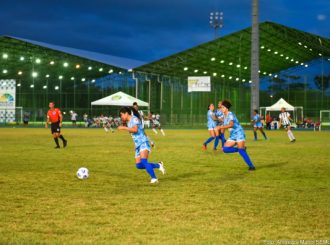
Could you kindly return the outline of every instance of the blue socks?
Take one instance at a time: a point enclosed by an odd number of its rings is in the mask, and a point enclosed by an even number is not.
[[[204,145],[206,145],[215,139],[213,138],[215,137],[211,137],[206,141],[205,140]]]
[[[224,134],[221,133],[220,136],[219,136],[222,142],[222,146],[223,148],[226,141],[225,136],[224,138]]]
[[[238,149],[239,154],[240,154],[246,163],[250,168],[255,168],[250,159],[245,149]]]
[[[220,137],[218,136],[216,136],[214,144],[214,150],[216,150],[217,146],[218,146]]]
[[[139,169],[146,169],[146,170],[151,177],[151,178],[155,178],[155,179],[157,178],[155,174],[153,169],[155,168],[159,168],[159,164],[157,164],[149,163],[147,159],[141,158],[141,162],[135,165]]]
[[[241,149],[234,147],[223,147],[224,154],[225,153],[234,153],[239,152],[239,153],[246,163],[250,168],[255,168],[247,153],[245,149]]]
[[[223,147],[223,152],[226,153],[234,153],[238,152],[238,148],[234,147]]]

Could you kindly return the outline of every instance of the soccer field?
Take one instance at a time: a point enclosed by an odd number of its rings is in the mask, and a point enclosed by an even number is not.
[[[105,133],[102,129],[63,129],[63,134],[68,140],[68,148],[56,150],[49,129],[0,128],[0,150],[1,154],[0,171],[0,244],[265,244],[269,241],[286,240],[313,240],[330,239],[330,177],[330,132],[294,132],[298,142],[292,144],[284,131],[266,132],[270,140],[264,141],[259,133],[259,141],[252,141],[252,131],[246,131],[248,138],[246,144],[248,152],[257,170],[251,173],[239,154],[226,154],[209,150],[203,152],[201,148],[203,141],[208,138],[208,130],[167,130],[165,137],[146,131],[157,144],[148,159],[152,162],[163,161],[168,173],[163,176],[156,170],[160,182],[155,187],[149,184],[150,179],[146,172],[135,168],[134,159],[134,146],[130,135],[126,132]],[[90,178],[84,181],[78,180],[75,176],[77,169],[83,166],[90,170]]]

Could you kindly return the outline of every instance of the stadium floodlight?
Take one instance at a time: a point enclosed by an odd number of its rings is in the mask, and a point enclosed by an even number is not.
[[[119,74],[121,75],[122,73],[120,70]]]
[[[281,57],[285,56],[283,55],[285,54],[280,54]]]
[[[234,64],[232,63],[231,61],[229,64],[230,66]]]
[[[3,59],[7,59],[8,58],[8,54],[6,53],[5,53],[2,55]]]
[[[4,74],[8,73],[8,70],[4,69],[3,72]]]
[[[69,79],[73,80],[76,78],[72,77]]]
[[[279,76],[276,74],[275,73],[274,78],[277,78]]]
[[[312,51],[313,51],[311,47],[309,50]]]
[[[260,69],[259,71],[258,69],[258,73],[261,73]]]
[[[18,82],[17,87],[20,87],[22,85],[19,83]]]
[[[226,75],[222,74],[221,77],[224,78],[225,76]]]
[[[308,64],[305,64],[305,67],[308,67]]]
[[[187,71],[188,69],[188,67],[184,67],[184,69],[182,70]]]
[[[18,71],[18,75],[22,75],[22,71]]]
[[[62,74],[61,76],[60,74],[59,79],[62,80],[63,78]]]
[[[55,86],[54,88],[55,90],[59,90],[59,86]]]
[[[264,72],[263,71],[263,75],[266,75],[268,73]]]
[[[242,66],[239,64],[235,66],[238,68],[240,68]]]
[[[304,66],[304,63],[301,63],[301,66]]]
[[[270,98],[273,98],[273,95],[270,95]]]
[[[271,52],[271,49],[267,49],[268,52]]]
[[[300,45],[302,45],[302,43],[300,42],[297,43]]]
[[[47,85],[45,85],[44,84],[43,89],[47,89]]]
[[[275,51],[274,54],[278,54],[278,51]]]
[[[272,74],[271,73],[268,74],[271,78]]]
[[[213,57],[212,56],[211,61],[215,61],[216,59],[217,58]]]
[[[322,56],[322,54],[320,53],[317,55]]]
[[[247,79],[242,79],[242,82],[245,82],[246,80]]]
[[[214,78],[216,75],[217,77],[217,73],[213,73]]]
[[[20,59],[20,61],[24,61],[25,59],[25,57],[21,56]]]
[[[259,48],[263,49],[266,47],[262,46]]]
[[[80,80],[84,82],[84,81],[87,79],[83,78]]]
[[[41,61],[38,57],[35,62],[38,64],[42,63],[41,62]]]
[[[207,74],[207,71],[202,72],[205,74]]]
[[[250,85],[252,82],[250,79],[249,81]]]
[[[294,59],[289,60],[292,62],[294,62]]]
[[[229,76],[230,81],[232,78],[232,76]]]
[[[76,69],[78,69],[80,68],[80,64],[76,64],[75,68],[76,66]]]
[[[64,67],[68,67],[68,63],[66,62],[64,62],[63,65]]]
[[[51,76],[48,74],[47,73],[45,77],[48,78]]]
[[[198,71],[199,70],[195,69],[194,72],[197,73]]]
[[[304,47],[304,48],[308,48],[305,44]]]
[[[215,29],[214,30],[215,38],[217,38],[217,31],[223,28],[223,12],[211,12],[210,14],[209,21],[211,28]]]
[[[295,61],[296,64],[300,63],[298,62],[300,61]]]
[[[133,72],[133,69],[128,69],[128,72]]]
[[[236,78],[236,81],[239,81],[239,78]]]
[[[244,67],[245,71],[248,67],[246,66]]]
[[[110,74],[113,73],[113,69],[111,69],[107,72]]]
[[[90,66],[89,65],[88,70],[92,70],[92,67]]]
[[[32,77],[37,77],[38,75],[38,73],[36,72],[32,72]]]
[[[221,59],[220,63],[224,63],[226,61],[222,60]]]
[[[99,72],[102,72],[103,70],[103,68],[99,68]]]
[[[31,83],[30,88],[34,88],[34,84],[32,84]]]
[[[50,65],[54,65],[56,63],[54,61],[50,61]]]
[[[290,58],[287,56],[286,59],[287,60]]]
[[[90,82],[95,83],[95,79],[94,79]]]

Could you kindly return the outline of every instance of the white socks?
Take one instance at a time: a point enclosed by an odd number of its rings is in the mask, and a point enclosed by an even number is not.
[[[288,130],[287,133],[290,140],[291,141],[295,139],[295,138],[291,130]]]
[[[160,130],[163,136],[165,136],[165,134],[162,128],[161,130]]]

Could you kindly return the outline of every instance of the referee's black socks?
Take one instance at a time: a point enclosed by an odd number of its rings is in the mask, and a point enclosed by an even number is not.
[[[60,135],[59,137],[59,139],[60,137],[63,142],[66,141],[63,136],[64,135]]]
[[[58,138],[54,138],[55,144],[56,142],[57,147],[61,147],[59,145]]]

